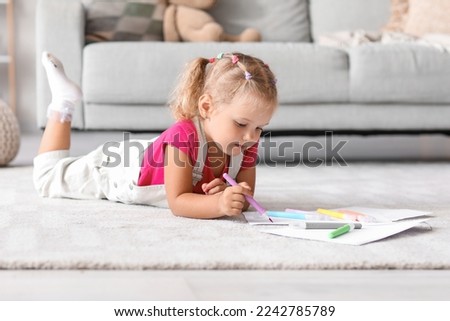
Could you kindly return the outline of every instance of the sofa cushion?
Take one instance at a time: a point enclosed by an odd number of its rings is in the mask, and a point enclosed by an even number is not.
[[[252,27],[257,29],[261,32],[263,41],[275,41],[310,42],[310,33],[308,13],[308,0],[285,0],[281,1],[265,0],[221,0],[208,12],[223,26],[226,32],[234,34],[242,32],[245,28]]]
[[[450,57],[449,53],[432,47],[410,44],[372,44],[351,48],[350,53],[350,83],[351,89],[350,96],[351,102],[364,102],[371,103],[375,102],[416,103],[450,103]]]
[[[167,100],[170,92],[175,85],[177,78],[185,63],[197,57],[213,58],[220,52],[238,51],[256,56],[264,60],[275,73],[278,79],[279,99],[281,103],[324,102],[347,102],[349,88],[348,57],[345,51],[331,48],[302,43],[173,43],[151,42],[104,42],[89,45],[85,47],[83,55],[83,75],[82,84],[85,102],[92,103],[139,104],[164,104]]]
[[[166,5],[164,0],[98,0],[82,0],[86,10],[86,43],[98,41],[133,41],[150,40],[155,41],[163,39],[162,26],[163,15]]]
[[[341,31],[347,31],[363,29],[363,30],[372,31],[380,30],[389,20],[390,8],[390,0],[338,0],[312,0],[310,3],[310,9],[311,31],[313,40],[317,40],[320,34]]]
[[[267,55],[272,62],[270,63],[277,75],[278,79],[279,100],[281,104],[323,103],[330,102],[340,103],[349,101],[349,66],[347,53],[343,50],[322,46],[318,46],[310,44],[278,44],[267,48],[266,53],[259,50],[252,51],[259,55],[263,56]]]

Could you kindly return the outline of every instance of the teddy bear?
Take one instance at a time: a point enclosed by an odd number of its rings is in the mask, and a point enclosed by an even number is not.
[[[237,42],[255,42],[261,40],[261,35],[255,28],[248,28],[239,34],[235,35],[227,34],[219,23],[216,22],[212,16],[203,10],[211,8],[216,2],[216,0],[168,0],[168,5],[164,12],[163,21],[163,37],[164,41],[177,42],[179,41],[190,42],[224,41]]]

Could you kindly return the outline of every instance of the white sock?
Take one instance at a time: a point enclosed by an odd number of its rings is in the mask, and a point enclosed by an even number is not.
[[[52,101],[48,107],[47,112],[47,116],[48,118],[56,116],[62,122],[71,122],[76,102],[82,98],[82,93],[80,88],[65,75],[64,68],[60,60],[50,53],[46,52],[43,52],[42,57],[42,63],[46,71],[47,77],[52,95]]]

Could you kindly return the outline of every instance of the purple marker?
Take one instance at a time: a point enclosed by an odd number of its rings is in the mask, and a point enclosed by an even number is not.
[[[262,215],[266,215],[270,222],[274,223],[273,222],[271,218],[267,216],[266,211],[252,196],[248,195],[244,195],[245,199]],[[239,184],[230,176],[226,173],[224,173],[223,176],[226,181],[232,186],[235,186]]]

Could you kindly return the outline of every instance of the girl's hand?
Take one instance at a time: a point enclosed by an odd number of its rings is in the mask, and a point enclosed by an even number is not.
[[[225,190],[227,186],[225,182],[218,178],[215,178],[215,179],[208,183],[204,183],[202,186],[202,188],[203,192],[207,195],[211,195],[216,194]]]
[[[236,186],[227,187],[221,194],[219,200],[219,210],[221,214],[228,216],[233,216],[241,214],[245,204],[246,200],[244,195],[252,195],[251,189],[247,183],[243,182]]]

